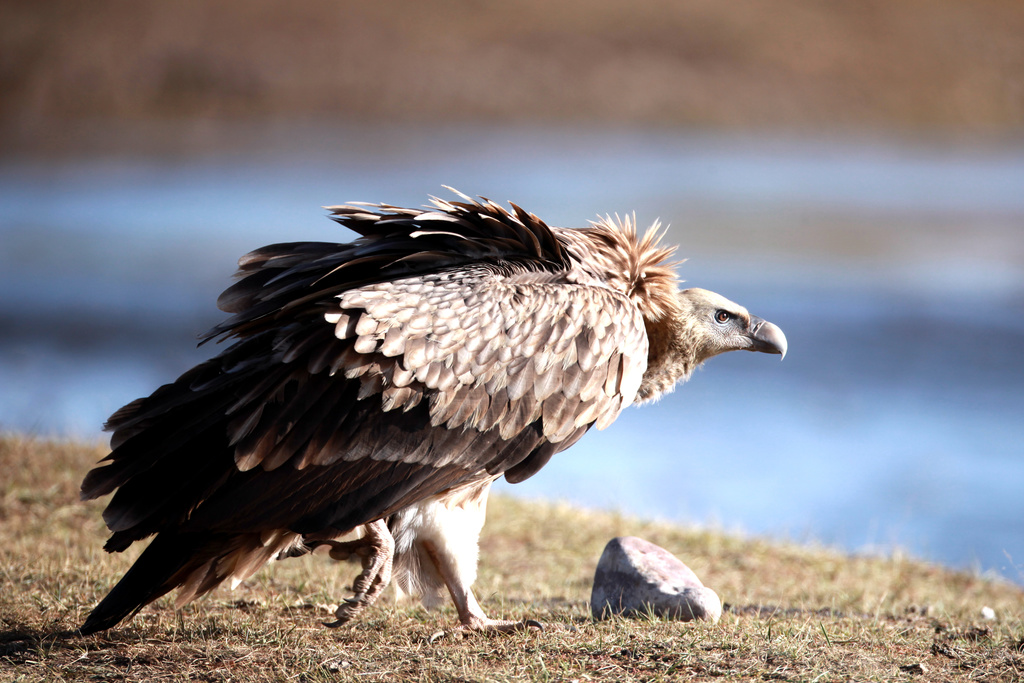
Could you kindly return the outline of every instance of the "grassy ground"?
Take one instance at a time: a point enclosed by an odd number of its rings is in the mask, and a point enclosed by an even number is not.
[[[80,504],[76,494],[81,476],[103,452],[101,448],[8,438],[0,440],[0,470],[4,482],[0,504],[0,681],[100,680],[307,681],[659,680],[672,679],[844,681],[849,680],[1020,680],[1024,675],[1024,592],[1018,587],[907,560],[848,557],[825,550],[787,546],[505,498],[494,499],[484,534],[478,595],[491,616],[537,619],[570,627],[504,636],[432,636],[455,623],[451,608],[433,614],[414,606],[380,605],[355,624],[332,631],[321,626],[356,570],[319,557],[291,560],[264,570],[235,592],[222,589],[175,614],[166,598],[147,608],[133,622],[101,635],[82,638],[70,633],[138,553],[110,556],[102,552],[101,503]],[[720,624],[713,626],[654,620],[591,622],[587,600],[594,568],[605,542],[616,535],[640,535],[667,548],[685,560],[728,604]],[[994,609],[996,620],[982,619],[983,606]]]

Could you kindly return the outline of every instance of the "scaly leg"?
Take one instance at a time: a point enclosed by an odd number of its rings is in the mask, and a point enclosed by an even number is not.
[[[394,540],[384,520],[378,520],[365,526],[366,535],[353,541],[343,542],[328,540],[314,541],[309,544],[312,549],[324,545],[330,547],[329,555],[333,559],[341,561],[346,560],[353,554],[361,558],[363,570],[354,580],[352,588],[354,595],[341,603],[335,613],[337,620],[324,625],[334,628],[350,621],[367,607],[373,604],[390,582],[393,568]]]

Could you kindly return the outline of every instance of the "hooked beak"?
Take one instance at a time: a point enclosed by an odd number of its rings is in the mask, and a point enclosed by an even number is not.
[[[748,350],[781,355],[784,359],[788,348],[787,340],[783,332],[777,325],[751,315],[750,322],[750,330],[749,337],[752,343]]]

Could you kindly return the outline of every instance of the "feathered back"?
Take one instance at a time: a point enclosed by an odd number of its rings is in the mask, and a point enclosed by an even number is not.
[[[239,260],[238,282],[218,298],[218,308],[234,315],[208,332],[204,342],[229,332],[240,337],[273,324],[282,315],[356,287],[469,265],[507,272],[570,269],[569,255],[546,223],[512,203],[512,212],[485,198],[478,202],[460,194],[464,201],[452,202],[432,198],[436,211],[359,203],[329,207],[333,219],[362,236],[350,245],[313,242],[274,244],[252,251]]]

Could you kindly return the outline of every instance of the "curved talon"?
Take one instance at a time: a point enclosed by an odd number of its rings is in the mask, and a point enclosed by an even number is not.
[[[314,540],[305,542],[306,549],[304,553],[311,553],[324,546],[329,548],[328,556],[332,559],[338,561],[347,561],[354,555],[366,556],[366,551],[361,552],[361,540],[351,541],[321,540]]]
[[[335,611],[336,621],[332,622],[322,622],[324,626],[331,628],[336,628],[350,621],[367,606],[365,595],[359,595],[349,598],[345,598]]]
[[[521,621],[514,621],[494,620],[488,619],[485,621],[469,624],[460,624],[456,630],[464,634],[473,633],[515,633],[529,631],[533,629],[543,632],[548,627],[544,623],[531,619],[525,619]]]
[[[351,621],[352,615],[345,615],[339,614],[340,608],[334,613],[337,618],[334,622],[320,622],[325,626],[329,628],[337,628]]]

